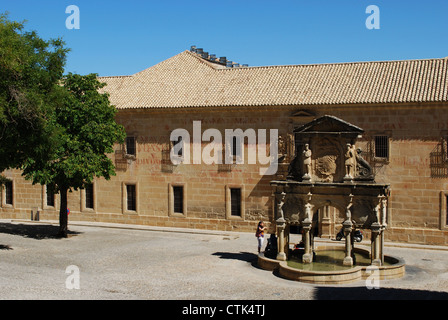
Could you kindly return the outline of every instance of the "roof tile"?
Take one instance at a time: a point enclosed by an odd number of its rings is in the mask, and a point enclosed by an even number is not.
[[[419,102],[448,102],[448,58],[438,59],[342,63],[307,65],[273,66],[234,68],[225,68],[207,61],[187,50],[177,55],[132,76],[110,77],[99,77],[107,86],[102,90],[109,93],[111,101],[118,109],[141,108],[163,108],[241,106],[292,105],[348,104]]]

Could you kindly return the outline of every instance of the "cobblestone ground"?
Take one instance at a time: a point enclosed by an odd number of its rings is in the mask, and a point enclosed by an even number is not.
[[[256,267],[256,239],[251,233],[217,233],[211,234],[150,228],[143,230],[132,227],[120,228],[105,227],[96,224],[86,225],[71,225],[69,239],[59,239],[52,237],[57,231],[57,226],[43,223],[33,224],[17,221],[0,221],[0,299],[102,299],[225,300],[294,300],[363,298],[368,299],[448,299],[448,250],[435,250],[428,248],[386,247],[386,254],[403,258],[406,263],[406,276],[400,279],[380,281],[380,289],[367,290],[363,282],[341,286],[317,286],[283,279],[271,272]],[[75,277],[79,270],[79,290]]]

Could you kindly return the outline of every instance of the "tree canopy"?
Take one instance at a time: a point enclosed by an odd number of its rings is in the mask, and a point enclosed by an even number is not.
[[[113,147],[116,142],[123,143],[125,136],[124,128],[115,121],[116,108],[110,104],[108,93],[99,93],[105,84],[100,83],[96,74],[84,75],[70,74],[63,76],[67,52],[64,42],[60,39],[46,41],[37,36],[36,32],[25,32],[23,23],[9,21],[7,15],[0,13],[0,173],[9,168],[21,169],[24,176],[35,184],[45,185],[53,192],[59,192],[61,197],[60,214],[60,236],[67,236],[67,192],[83,188],[92,183],[95,177],[111,178],[115,173],[114,165],[107,155],[113,152]],[[4,183],[5,177],[0,176],[0,184]]]
[[[9,21],[6,14],[0,14],[0,156],[0,173],[9,168],[19,168],[28,157],[39,158],[44,161],[51,152],[52,148],[57,140],[52,127],[48,126],[49,116],[54,107],[54,95],[58,88],[58,84],[63,75],[66,56],[69,50],[64,47],[64,42],[60,39],[54,39],[47,41],[40,38],[35,31],[29,32],[24,31],[24,23]]]
[[[67,227],[67,192],[84,188],[91,183],[95,177],[103,177],[108,180],[115,174],[115,167],[107,154],[112,153],[115,142],[123,143],[125,136],[124,128],[116,123],[115,119],[116,109],[110,103],[108,94],[98,92],[105,85],[99,82],[96,73],[84,76],[69,73],[62,81],[57,96],[56,106],[50,119],[51,125],[57,133],[58,144],[49,161],[43,162],[30,157],[23,167],[23,174],[34,183],[44,184],[54,192],[60,192],[61,196],[60,218],[61,226],[61,235],[66,237]]]

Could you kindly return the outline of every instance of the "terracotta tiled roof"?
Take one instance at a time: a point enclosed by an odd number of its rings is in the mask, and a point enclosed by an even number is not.
[[[120,77],[101,77],[100,81],[108,83],[104,90],[110,93],[112,103],[120,109],[135,108],[170,108],[193,107],[235,106],[302,105],[316,105],[421,102],[448,102],[448,58],[436,59],[345,63],[302,65],[227,68],[203,59],[194,53],[185,51],[177,55],[132,76]]]

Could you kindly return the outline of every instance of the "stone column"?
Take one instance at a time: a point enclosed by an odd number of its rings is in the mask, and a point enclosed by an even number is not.
[[[302,223],[304,233],[303,236],[305,237],[304,242],[305,247],[304,250],[304,254],[302,258],[302,262],[305,263],[311,263],[313,260],[313,256],[311,244],[311,235],[310,231],[312,226],[312,222],[310,219],[306,218]]]
[[[352,227],[352,223],[350,220],[346,220],[343,224],[344,233],[345,237],[345,257],[343,261],[343,265],[348,266],[353,266],[352,250],[351,237]]]
[[[372,241],[371,261],[372,265],[380,266],[382,265],[381,254],[381,241],[381,225],[377,222],[376,222],[371,225]]]
[[[280,218],[276,220],[277,231],[278,237],[277,246],[278,244],[278,251],[276,259],[279,260],[283,261],[287,260],[287,257],[285,251],[285,232],[286,222],[283,217],[280,217]]]
[[[330,208],[328,204],[321,209],[323,212],[321,222],[321,238],[326,238],[330,239],[331,237],[331,227]]]

